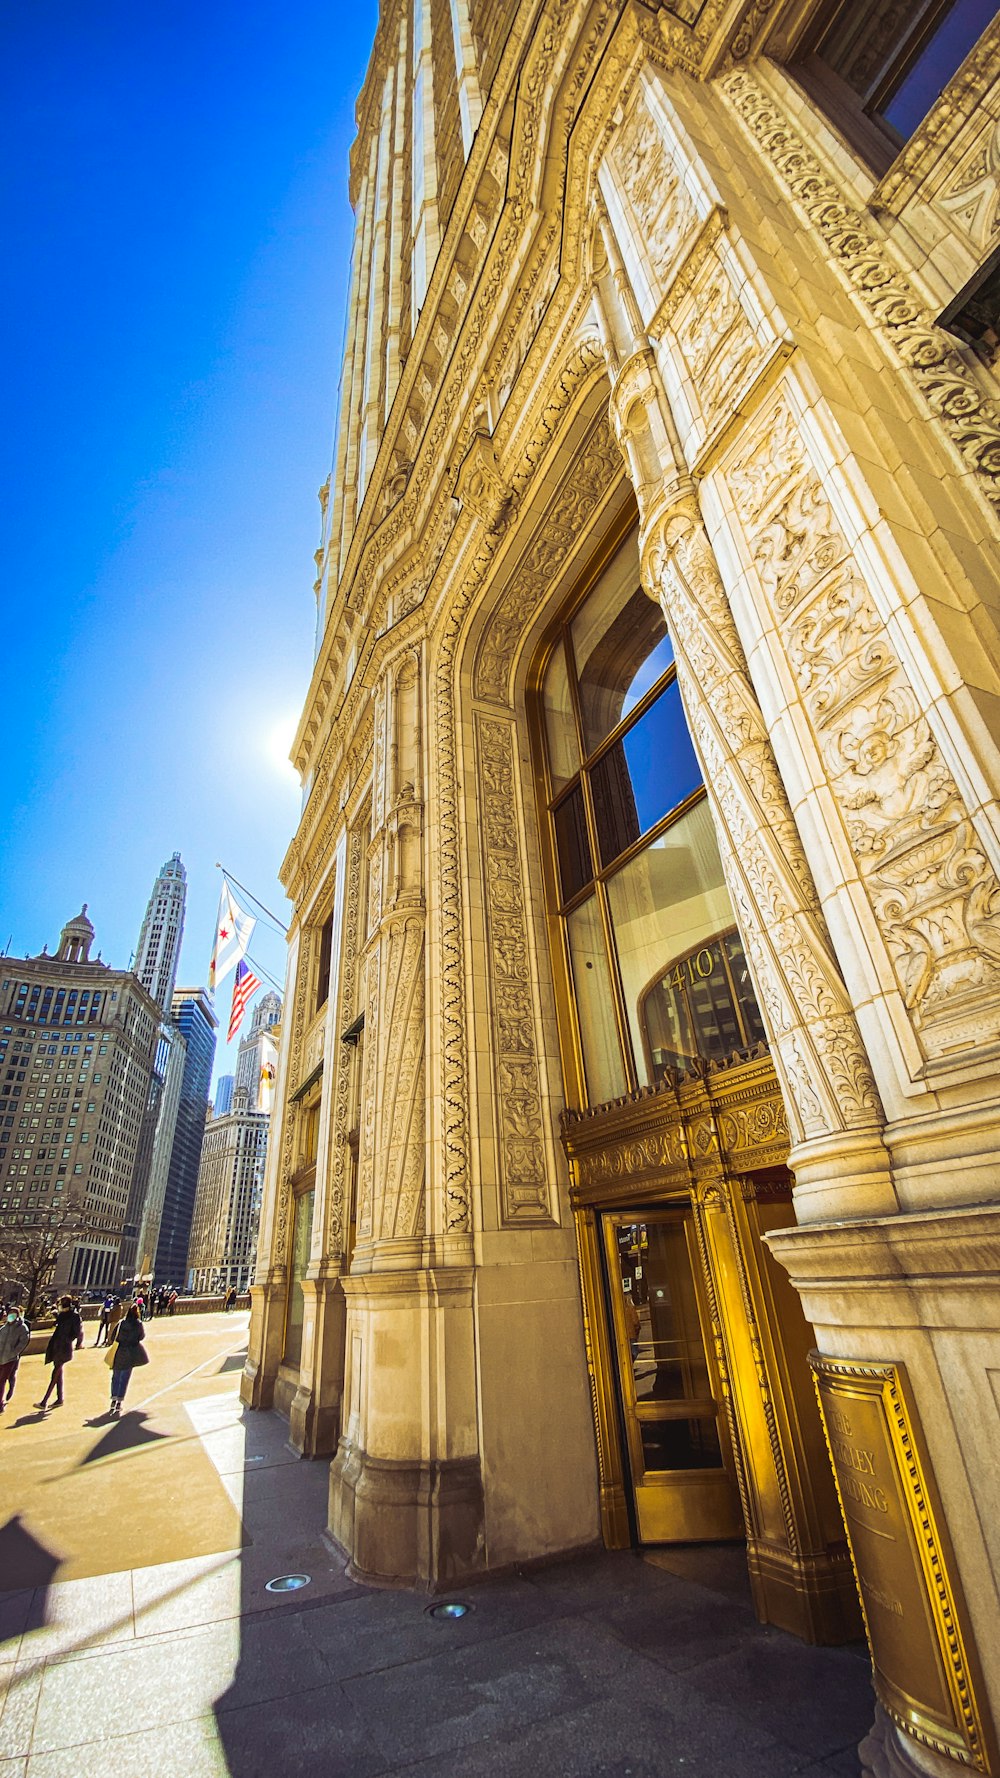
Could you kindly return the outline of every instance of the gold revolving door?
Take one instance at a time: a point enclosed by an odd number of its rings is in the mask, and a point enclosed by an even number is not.
[[[719,1540],[743,1537],[743,1522],[728,1430],[725,1421],[690,1204],[665,1209],[608,1213],[601,1218],[623,1411],[639,1540],[643,1543]]]

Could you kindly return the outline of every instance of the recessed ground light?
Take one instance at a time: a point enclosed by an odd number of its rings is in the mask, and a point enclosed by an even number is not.
[[[311,1577],[300,1574],[280,1576],[266,1583],[265,1590],[274,1593],[283,1593],[298,1590],[310,1584]]]
[[[470,1608],[467,1604],[459,1602],[438,1602],[426,1608],[429,1615],[438,1620],[450,1620],[460,1618],[467,1614]]]

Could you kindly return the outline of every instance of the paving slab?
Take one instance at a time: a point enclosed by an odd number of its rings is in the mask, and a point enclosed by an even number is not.
[[[329,1464],[301,1462],[287,1445],[287,1426],[273,1414],[248,1414],[238,1398],[240,1329],[235,1318],[157,1330],[155,1374],[136,1401],[134,1421],[106,1422],[98,1356],[74,1370],[72,1414],[4,1423],[0,1435],[0,1574],[18,1582],[0,1594],[0,1778],[87,1778],[145,1770],[157,1749],[184,1778],[287,1778],[305,1769],[343,1778],[528,1778],[719,1778],[859,1778],[856,1745],[871,1725],[872,1697],[864,1649],[813,1649],[755,1622],[742,1548],[724,1545],[619,1553],[596,1551],[452,1589],[469,1610],[458,1620],[433,1619],[426,1594],[361,1587],[347,1576],[345,1560],[325,1538]],[[310,1584],[299,1593],[268,1594],[265,1582],[281,1573],[306,1573]]]

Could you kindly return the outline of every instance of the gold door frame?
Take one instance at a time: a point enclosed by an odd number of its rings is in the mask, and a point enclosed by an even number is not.
[[[616,1345],[621,1407],[632,1479],[637,1524],[641,1541],[687,1542],[730,1541],[743,1533],[728,1416],[725,1411],[708,1311],[703,1272],[689,1194],[654,1205],[604,1207],[599,1213],[610,1303],[610,1324]],[[617,1228],[634,1220],[647,1228],[672,1224],[681,1229],[695,1297],[695,1311],[714,1413],[707,1415],[708,1401],[682,1396],[659,1402],[637,1400],[633,1362],[629,1363],[630,1343],[624,1320],[624,1298],[618,1273]],[[719,1466],[647,1470],[642,1438],[642,1425],[662,1419],[683,1419],[691,1414],[709,1421],[718,1435]],[[650,1530],[644,1540],[640,1535],[644,1517]]]
[[[598,1451],[602,1527],[608,1548],[628,1547],[633,1542],[629,1508],[630,1478],[618,1402],[617,1350],[603,1292],[600,1217],[604,1211],[687,1200],[692,1207],[716,1364],[721,1381],[747,1538],[748,1564],[757,1616],[814,1642],[840,1642],[861,1633],[852,1569],[807,1361],[812,1335],[787,1276],[771,1257],[762,1238],[770,1229],[793,1223],[788,1133],[780,1091],[769,1055],[761,1052],[641,1091],[592,1110],[563,1112],[562,1139],[569,1163],[582,1281],[586,1342]]]

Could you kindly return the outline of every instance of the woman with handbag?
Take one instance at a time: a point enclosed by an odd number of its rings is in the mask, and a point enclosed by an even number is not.
[[[83,1345],[82,1320],[69,1295],[64,1295],[60,1299],[55,1325],[44,1354],[45,1363],[52,1366],[52,1374],[42,1399],[34,1405],[43,1411],[47,1408],[50,1395],[55,1391],[57,1407],[63,1405],[63,1367],[72,1360],[74,1351]]]
[[[144,1329],[138,1308],[133,1302],[118,1327],[116,1341],[106,1360],[112,1371],[110,1416],[114,1418],[120,1417],[121,1409],[133,1369],[149,1362],[148,1355],[143,1347]]]

